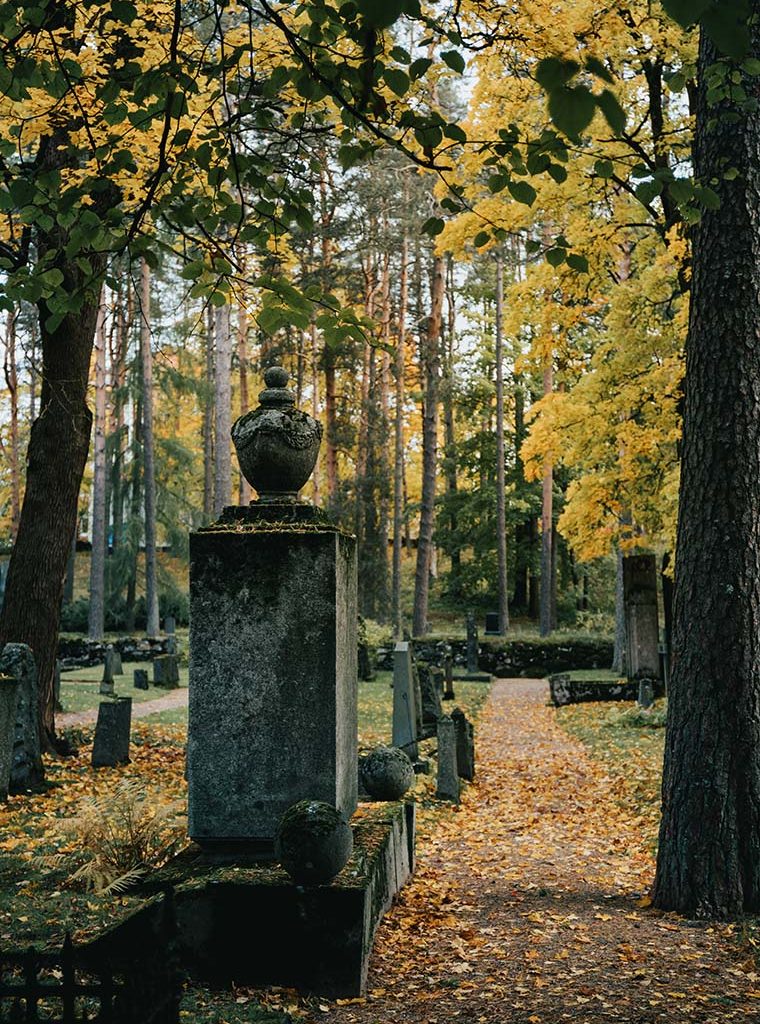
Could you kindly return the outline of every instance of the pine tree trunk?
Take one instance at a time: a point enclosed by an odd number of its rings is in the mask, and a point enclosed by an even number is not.
[[[457,537],[458,519],[456,511],[456,498],[458,490],[454,402],[454,342],[456,323],[455,288],[453,270],[453,259],[449,256],[447,264],[446,286],[447,316],[445,384],[442,397],[444,428],[444,472],[449,506],[448,527],[453,539]],[[461,550],[456,539],[450,553],[450,576],[449,593],[453,600],[461,600]]]
[[[239,379],[240,417],[250,410],[248,384],[248,371],[247,340],[248,326],[246,308],[242,299],[238,306],[237,333],[237,351],[239,371]],[[243,474],[239,471],[239,504],[243,506],[248,505],[251,499],[251,487]]]
[[[88,636],[90,640],[102,640],[104,633],[105,590],[106,521],[106,349],[104,296],[98,314],[95,341],[95,400],[92,523],[91,538],[92,542],[89,591]]]
[[[6,328],[4,372],[10,400],[9,419],[9,444],[7,453],[10,472],[11,528],[11,535],[14,539],[18,530],[21,502],[19,419],[19,404],[16,335],[17,310],[13,309],[7,313]]]
[[[405,230],[402,240],[398,316],[398,332],[395,363],[394,461],[393,530],[392,611],[395,638],[403,638],[403,614],[401,602],[401,585],[402,551],[404,524],[404,415],[405,393],[406,326],[408,296],[408,236]]]
[[[694,154],[695,177],[718,192],[721,208],[704,210],[694,237],[690,318],[687,342],[681,478],[675,573],[674,645],[664,763],[663,800],[654,901],[658,907],[700,917],[725,917],[760,911],[760,516],[760,211],[760,111],[740,109],[730,98],[708,105],[708,80],[719,60],[714,44],[703,32],[700,44]],[[750,3],[751,59],[760,59],[760,1]],[[757,94],[757,77],[743,83],[749,96]],[[723,175],[726,167],[739,172],[729,180]]]
[[[157,577],[156,526],[156,504],[153,417],[153,368],[151,342],[150,271],[146,261],[141,261],[141,311],[140,334],[142,374],[143,450],[145,569],[146,587],[145,591],[147,623],[146,632],[149,637],[158,636],[160,628]]]
[[[232,345],[229,304],[215,309],[215,353],[214,370],[215,392],[215,415],[214,432],[215,438],[214,513],[220,515],[224,507],[231,503],[231,368]]]
[[[505,455],[504,417],[503,340],[502,322],[503,318],[503,256],[499,249],[496,259],[495,328],[496,396],[496,516],[498,571],[499,635],[505,635],[509,627],[507,564]]]
[[[553,519],[553,468],[551,462],[546,458],[544,465],[542,488],[541,549],[540,602],[539,625],[540,636],[548,636],[552,631],[552,605],[553,555],[552,551]],[[553,378],[551,356],[548,356],[543,370],[543,396],[551,394],[553,386]]]
[[[437,462],[437,442],[440,363],[440,344],[442,309],[445,289],[444,274],[444,259],[435,255],[432,272],[431,293],[431,308],[424,337],[424,345],[422,354],[425,387],[423,429],[423,456],[422,491],[416,565],[413,622],[414,636],[423,636],[427,631],[429,584],[434,524]]]
[[[203,500],[204,522],[210,523],[214,508],[214,379],[214,309],[209,305],[207,311],[205,345],[205,379],[202,433],[204,460],[204,481]]]

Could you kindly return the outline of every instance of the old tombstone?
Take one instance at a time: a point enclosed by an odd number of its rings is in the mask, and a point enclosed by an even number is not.
[[[498,612],[493,612],[485,614],[485,635],[499,635],[500,631],[499,626],[499,616]]]
[[[629,678],[660,680],[660,671],[656,560],[654,555],[636,555],[623,557],[623,586],[627,641],[627,669]]]
[[[170,689],[176,688],[179,684],[179,670],[178,657],[175,655],[168,654],[155,657],[153,661],[153,679],[154,685]]]
[[[114,675],[124,675],[121,653],[118,649],[114,648],[113,651],[113,657],[112,666]]]
[[[8,795],[12,764],[16,721],[16,712],[19,684],[19,679],[11,675],[0,675],[0,802],[4,802]]]
[[[467,718],[463,711],[457,707],[452,710],[451,717],[454,723],[456,736],[457,766],[459,777],[471,781],[475,778],[475,769],[474,729],[472,724]]]
[[[260,406],[236,420],[231,433],[242,472],[260,497],[249,506],[227,507],[217,522],[190,536],[190,679],[188,744],[189,832],[206,851],[238,849],[271,856],[279,822],[288,806],[305,799],[330,803],[348,820],[357,805],[357,589],[356,542],[315,507],[298,501],[297,495],[313,471],[322,431],[319,423],[295,407],[286,369],[271,366],[265,373],[266,388],[260,395]]]
[[[31,648],[24,644],[10,643],[5,645],[0,656],[0,675],[15,678],[18,682],[18,688],[15,712],[14,738],[9,785],[9,791],[13,794],[40,787],[44,779],[38,723],[38,690],[37,669]]]
[[[92,752],[92,767],[110,767],[129,762],[132,697],[118,697],[113,700],[100,702]]]
[[[422,661],[417,661],[416,665],[420,683],[422,720],[420,729],[417,734],[419,739],[431,737],[436,735],[438,718],[443,714],[437,681],[441,671]]]
[[[456,699],[453,684],[453,659],[450,649],[444,658],[444,690],[442,699],[448,701]]]
[[[650,708],[654,702],[655,692],[653,681],[646,678],[640,678],[638,685],[638,693],[637,702],[640,707],[644,709]]]
[[[177,652],[177,638],[175,634],[170,634],[166,636],[165,647],[166,654],[171,655],[175,655]]]
[[[104,658],[104,671],[99,690],[100,694],[109,696],[113,696],[115,692],[114,683],[114,650],[112,644],[108,644],[106,650]]]
[[[457,741],[454,721],[450,717],[443,715],[439,718],[437,725],[438,755],[438,768],[436,786],[436,798],[446,800],[458,804],[460,797],[460,786],[457,762]]]
[[[395,645],[393,659],[393,706],[392,729],[392,746],[403,749],[414,761],[418,756],[418,739],[415,680],[410,642],[404,641]]]
[[[63,712],[63,706],[61,702],[61,664],[60,660],[56,659],[54,671],[53,691],[54,693],[54,708],[56,712]]]
[[[473,674],[478,672],[478,653],[479,655],[477,627],[473,613],[468,613],[466,620],[467,648],[467,673]]]
[[[164,627],[165,633],[169,636],[174,635],[176,630],[176,622],[174,616],[168,614],[165,619]]]
[[[145,669],[134,669],[134,688],[142,690],[149,690],[149,680],[148,671]]]

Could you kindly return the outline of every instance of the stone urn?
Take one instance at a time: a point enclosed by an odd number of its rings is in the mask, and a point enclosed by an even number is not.
[[[260,502],[296,502],[298,492],[308,480],[315,466],[322,435],[322,425],[305,412],[295,408],[295,395],[287,386],[289,378],[288,370],[280,366],[272,366],[265,371],[264,378],[267,387],[259,395],[260,407],[243,415],[234,423],[231,433],[241,470],[247,480],[258,493]]]

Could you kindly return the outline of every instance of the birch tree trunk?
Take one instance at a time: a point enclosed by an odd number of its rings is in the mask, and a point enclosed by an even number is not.
[[[215,345],[214,378],[215,389],[214,394],[215,410],[214,433],[215,437],[214,512],[218,517],[225,506],[231,504],[231,365],[232,345],[230,315],[230,306],[225,304],[215,310],[214,325]]]
[[[405,392],[406,325],[408,298],[408,235],[405,229],[402,241],[399,293],[397,343],[395,360],[394,465],[393,524],[392,601],[392,614],[395,638],[403,638],[403,614],[401,602],[401,585],[402,551],[404,524],[404,416]]]
[[[149,637],[158,636],[160,628],[157,577],[155,461],[154,456],[153,405],[153,367],[151,343],[150,270],[144,258],[141,263],[141,306],[140,339],[142,374],[142,405],[144,518],[145,561],[146,632]]]

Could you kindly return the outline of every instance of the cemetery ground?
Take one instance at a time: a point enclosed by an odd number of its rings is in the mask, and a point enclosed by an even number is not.
[[[298,1019],[354,1024],[474,1022],[552,1024],[557,1021],[754,1021],[760,1012],[760,932],[751,924],[710,924],[653,912],[645,895],[653,874],[664,716],[661,703],[645,713],[628,704],[585,704],[557,710],[547,705],[544,681],[497,681],[485,709],[486,685],[457,682],[457,702],[476,720],[478,765],[475,785],[467,785],[459,808],[433,800],[433,777],[418,777],[418,869],[381,925],[372,957],[366,998],[329,1001],[280,989],[213,992],[195,987],[184,994],[183,1019],[211,1024],[253,1024]],[[143,836],[151,853],[167,852],[184,839],[185,782],[183,776],[186,709],[182,707],[134,722],[131,764],[95,771],[89,765],[92,725],[76,730],[81,752],[73,760],[48,762],[50,787],[34,797],[14,797],[3,811],[0,940],[16,945],[58,943],[67,929],[84,940],[136,903],[128,893],[94,894],[70,877],[102,840],[93,824],[67,834],[61,823],[81,815],[88,801],[118,792],[124,814],[143,792],[155,813]],[[390,673],[380,673],[376,681],[360,684],[360,748],[389,740]],[[63,685],[63,704],[87,702],[81,694],[94,670],[76,671]],[[57,851],[71,855],[57,864],[39,858]]]

